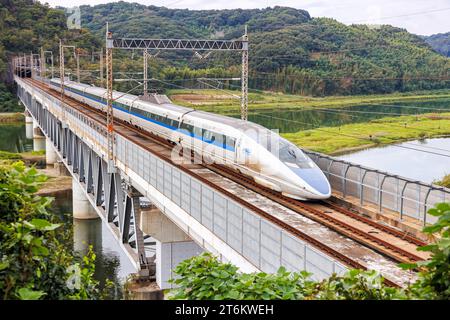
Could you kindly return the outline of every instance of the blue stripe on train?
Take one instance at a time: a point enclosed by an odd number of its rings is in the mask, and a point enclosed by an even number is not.
[[[113,103],[113,108],[140,118],[166,128],[172,131],[176,131],[180,132],[185,135],[193,137],[201,141],[206,143],[215,145],[224,149],[235,152],[235,148],[231,146],[226,145],[225,147],[217,142],[216,141],[212,142],[203,140],[203,137],[195,134],[194,133],[186,134],[186,130],[171,126],[155,120],[129,111],[117,106],[117,103]],[[102,100],[94,97],[91,97],[83,93],[78,92],[73,89],[69,87],[65,86],[65,88],[69,91],[82,96],[91,100],[93,100],[104,105],[107,105]],[[59,89],[61,86],[51,82],[51,84]]]

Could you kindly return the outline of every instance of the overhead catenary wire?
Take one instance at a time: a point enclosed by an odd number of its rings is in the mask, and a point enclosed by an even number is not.
[[[372,139],[363,137],[346,134],[339,132],[335,132],[324,129],[320,127],[313,127],[312,129],[329,133],[336,135],[339,135],[348,137],[360,140],[369,141],[373,141]],[[432,154],[436,155],[450,158],[450,155],[443,154],[435,152],[423,150],[405,146],[395,145],[397,144],[393,144],[390,146],[401,148],[415,150],[421,152]],[[270,116],[258,114],[260,116],[282,120],[287,121],[294,122],[307,125],[309,126],[313,126],[313,124],[305,122],[277,117],[275,116]],[[384,137],[384,138],[393,141],[391,142],[395,142],[395,140],[391,138]]]
[[[359,117],[357,116],[346,113],[350,111],[348,111],[340,109],[327,109],[331,111],[326,111],[320,108],[315,108],[303,109],[304,108],[296,110],[297,112],[306,111],[314,111],[326,113],[339,114],[339,113],[344,114],[350,117]],[[388,127],[396,127],[404,129],[417,131],[422,132],[424,132],[424,129],[406,126],[406,122],[405,121],[405,125],[398,125],[391,123],[383,123],[377,122],[377,125]],[[397,117],[404,116],[415,116],[412,114],[398,114]],[[431,132],[436,132],[433,130],[438,130],[441,128],[433,128]],[[261,116],[261,113],[256,114]],[[441,120],[445,120],[443,119],[438,119]],[[430,132],[430,130],[427,131]],[[288,111],[290,110],[285,110]],[[364,113],[366,112],[361,112]],[[380,119],[375,119],[378,120]]]
[[[450,109],[437,108],[427,107],[410,106],[404,105],[391,104],[379,103],[365,103],[365,104],[377,106],[381,106],[394,107],[403,108],[420,109],[437,111],[444,112],[450,112]]]

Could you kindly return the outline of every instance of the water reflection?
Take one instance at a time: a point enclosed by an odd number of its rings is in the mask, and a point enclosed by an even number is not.
[[[25,123],[21,124],[0,124],[0,150],[5,151],[14,152],[18,152],[33,151],[33,139],[26,139],[25,127]]]
[[[438,101],[415,103],[409,103],[381,105],[361,105],[344,108],[340,108],[332,109],[324,107],[317,108],[316,110],[298,110],[275,109],[249,114],[249,120],[262,125],[270,129],[279,129],[280,133],[290,133],[310,129],[316,127],[340,126],[345,124],[366,122],[372,120],[393,116],[410,115],[417,115],[425,113],[431,113],[450,112],[450,100],[443,99]],[[241,115],[231,115],[239,119]]]
[[[373,148],[337,157],[338,158],[373,168],[385,171],[412,179],[430,183],[436,180],[442,179],[446,174],[450,174],[450,138],[436,138],[434,139],[427,139],[420,141],[419,140],[396,144],[400,147],[392,146],[388,146],[377,148]]]
[[[57,196],[51,207],[52,213],[58,215],[64,223],[63,224],[64,232],[71,235],[68,240],[73,244],[74,253],[81,256],[86,254],[91,244],[96,255],[95,265],[96,269],[94,276],[100,283],[100,287],[103,288],[107,279],[113,282],[114,286],[110,294],[110,298],[122,298],[122,293],[121,288],[128,275],[136,272],[132,264],[118,246],[116,241],[101,219],[86,220],[72,219],[72,196],[71,191]]]

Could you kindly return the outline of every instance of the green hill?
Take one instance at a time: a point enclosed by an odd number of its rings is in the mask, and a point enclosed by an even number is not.
[[[106,21],[110,22],[112,32],[117,36],[192,38],[235,38],[242,35],[245,23],[248,25],[250,41],[250,87],[262,89],[309,95],[364,94],[442,88],[448,87],[450,60],[433,51],[423,39],[402,29],[386,25],[373,29],[363,25],[347,26],[332,19],[322,18],[311,18],[307,11],[283,7],[246,10],[198,10],[176,9],[119,2],[102,5],[81,7],[83,26],[99,35],[103,35]],[[190,59],[192,55],[185,55],[187,62],[181,63],[176,59],[171,63],[179,67],[188,65],[190,69],[203,69],[203,73],[209,74],[205,69],[217,66],[226,70],[223,75],[238,74],[238,70],[235,66],[239,64],[239,57],[232,58],[228,55],[214,54],[209,59],[209,64]],[[169,73],[171,79],[180,80],[190,76],[186,69],[180,72],[164,72],[159,64],[158,76],[165,76]],[[217,76],[217,69],[209,73]],[[169,66],[166,60],[162,65]],[[176,57],[168,53],[167,57]]]
[[[446,32],[448,33],[442,33],[424,37],[425,41],[435,50],[445,56],[450,57],[450,32]]]
[[[58,56],[58,50],[59,38],[67,39],[68,42],[75,43],[79,46],[87,48],[95,47],[100,45],[99,41],[86,30],[76,31],[68,31],[66,25],[66,19],[64,11],[49,8],[48,6],[32,0],[0,0],[0,111],[12,111],[17,108],[17,104],[12,93],[13,87],[11,70],[9,70],[9,61],[12,56],[17,53],[28,53],[32,51],[37,53],[40,47],[53,51],[56,60]]]
[[[98,48],[103,43],[106,21],[110,21],[111,31],[117,36],[169,38],[220,38],[227,39],[240,37],[247,23],[250,43],[250,88],[314,96],[363,94],[448,88],[449,81],[450,59],[438,54],[420,37],[409,33],[405,30],[386,25],[375,28],[359,25],[347,26],[332,19],[322,18],[311,18],[307,11],[284,7],[246,10],[198,10],[174,9],[123,2],[92,6],[81,6],[82,31],[70,31],[66,29],[64,12],[60,9],[52,9],[33,0],[1,0],[0,5],[0,107],[7,110],[14,106],[10,103],[12,96],[5,90],[10,88],[11,77],[7,72],[7,58],[17,52],[29,52],[42,46],[47,50],[52,50],[57,58],[57,46],[59,37],[66,38],[68,42],[87,49]],[[160,59],[150,61],[152,77],[184,86],[198,85],[197,80],[188,80],[200,77],[237,77],[240,73],[240,56],[235,54],[213,53],[206,59],[201,60],[194,58],[191,52],[161,52]],[[141,53],[132,57],[129,52],[116,51],[114,71],[141,71],[142,65]],[[240,83],[225,83],[222,88],[234,88]],[[132,85],[122,83],[119,88],[124,89]]]

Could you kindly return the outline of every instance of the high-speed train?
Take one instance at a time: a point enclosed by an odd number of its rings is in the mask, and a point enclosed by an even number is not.
[[[331,191],[330,185],[324,174],[319,168],[301,149],[272,131],[252,122],[214,114],[172,104],[168,102],[160,104],[144,101],[137,96],[114,91],[113,96],[114,116],[135,126],[164,138],[182,148],[187,148],[194,151],[196,155],[201,155],[203,160],[223,164],[241,173],[252,177],[257,183],[295,199],[304,200],[325,199],[330,197]],[[65,94],[106,113],[107,97],[106,89],[70,81],[64,81]],[[51,87],[57,91],[61,90],[60,78],[53,78],[50,82]]]

